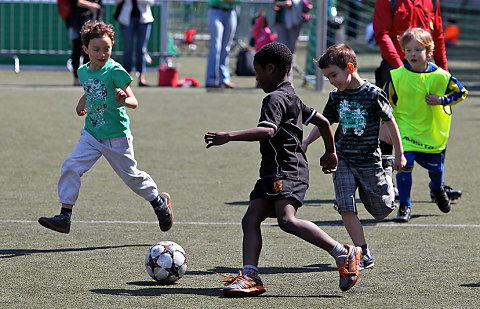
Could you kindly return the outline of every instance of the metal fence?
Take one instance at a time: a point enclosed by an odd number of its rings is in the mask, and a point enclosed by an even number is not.
[[[71,45],[65,23],[59,16],[56,7],[56,0],[0,0],[0,63],[11,65],[13,57],[18,68],[19,59],[24,64],[64,65],[69,57]],[[155,0],[152,11],[155,18],[148,46],[149,53],[155,59],[154,66],[170,57],[197,56],[206,56],[208,51],[209,35],[207,24],[208,0]],[[366,53],[379,54],[379,47],[365,43],[365,28],[372,20],[375,0],[367,0],[357,1],[357,18],[349,20],[351,8],[351,0],[315,0],[316,8],[313,12],[313,22],[304,25],[301,40],[310,40],[309,55],[317,55],[326,47],[324,34],[328,33],[330,41],[341,42],[346,38],[346,29],[349,24],[354,25],[357,32],[355,40],[348,41],[358,54]],[[459,2],[448,0],[441,0],[441,10],[444,23],[454,17],[462,30],[460,36],[461,48],[447,50],[449,62],[456,59],[471,61],[464,70],[478,67],[472,64],[478,63],[476,51],[480,45],[480,38],[477,30],[480,26],[480,8],[472,3],[480,0],[463,0]],[[267,8],[267,17],[273,30],[274,12],[271,8],[273,0],[243,0],[236,8],[238,19],[234,47],[249,43],[252,17],[262,7]],[[117,22],[113,20],[114,0],[104,0],[104,21],[113,24],[116,30],[114,52],[115,56],[122,54],[122,40]],[[185,30],[196,29],[193,43],[185,43]],[[323,18],[317,18],[317,12]],[[470,78],[477,78],[478,73]],[[327,19],[334,22],[326,23]],[[312,46],[312,41],[316,41]]]

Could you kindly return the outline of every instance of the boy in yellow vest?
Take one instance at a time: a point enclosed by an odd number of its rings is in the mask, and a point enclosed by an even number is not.
[[[395,220],[399,222],[408,222],[411,216],[411,204],[410,195],[412,184],[412,172],[415,161],[421,166],[428,170],[430,179],[430,187],[439,208],[443,213],[448,213],[451,208],[449,199],[443,187],[444,153],[450,129],[452,111],[451,106],[456,104],[465,98],[468,92],[451,74],[428,61],[433,52],[434,44],[431,34],[423,28],[410,28],[399,37],[399,42],[406,56],[407,64],[390,72],[391,78],[385,85],[384,89],[393,108],[393,113],[398,125],[407,162],[404,168],[396,175],[400,206]]]

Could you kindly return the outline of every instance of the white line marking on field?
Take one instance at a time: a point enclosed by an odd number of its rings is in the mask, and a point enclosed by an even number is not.
[[[368,223],[363,226],[386,227],[443,227],[466,228],[480,228],[480,225],[474,224],[425,224],[403,223]],[[158,224],[158,222],[140,221],[116,221],[89,220],[85,221],[71,221],[75,223],[100,224]],[[174,222],[174,224],[179,225],[240,225],[240,222]],[[36,220],[0,220],[1,223],[36,223]],[[339,224],[333,223],[319,223],[318,226],[340,226],[342,225],[339,221]],[[272,226],[278,225],[276,223],[262,223],[263,225]]]

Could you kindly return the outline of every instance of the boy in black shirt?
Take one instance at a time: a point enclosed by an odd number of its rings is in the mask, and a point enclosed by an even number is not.
[[[275,42],[266,45],[256,53],[253,61],[259,87],[268,94],[263,100],[260,119],[256,128],[229,132],[209,132],[204,136],[208,147],[224,144],[233,141],[260,141],[260,151],[262,156],[260,170],[260,177],[250,195],[249,206],[242,220],[243,238],[243,268],[236,277],[225,276],[229,278],[223,291],[224,296],[254,296],[265,292],[257,267],[262,244],[260,225],[267,217],[275,216],[281,229],[299,237],[327,251],[335,258],[340,274],[339,286],[344,292],[354,285],[358,277],[361,248],[340,244],[312,222],[296,218],[296,211],[302,204],[308,185],[308,165],[305,154],[301,147],[303,135],[303,126],[311,122],[317,126],[322,135],[326,151],[320,160],[324,173],[331,173],[336,169],[337,161],[332,131],[327,119],[312,108],[305,106],[296,95],[288,77],[292,61],[292,54],[286,45]]]

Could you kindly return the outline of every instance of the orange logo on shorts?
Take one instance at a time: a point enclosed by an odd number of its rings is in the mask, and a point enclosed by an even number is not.
[[[282,190],[282,180],[279,180],[273,183],[275,193],[276,192],[278,192]]]

